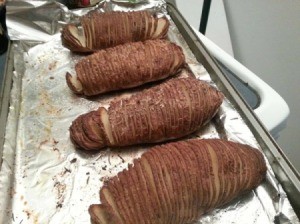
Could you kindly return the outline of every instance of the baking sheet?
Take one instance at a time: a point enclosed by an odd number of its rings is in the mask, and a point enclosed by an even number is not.
[[[89,223],[88,205],[99,202],[98,192],[105,179],[115,175],[126,167],[134,158],[139,157],[148,147],[133,147],[103,151],[92,153],[76,150],[70,141],[68,129],[72,121],[79,115],[102,106],[108,106],[110,100],[119,94],[111,94],[90,99],[79,97],[73,94],[68,88],[65,81],[65,72],[74,70],[74,64],[82,57],[72,53],[61,45],[60,34],[51,35],[58,32],[56,28],[68,21],[77,19],[77,15],[85,14],[89,9],[82,9],[71,12],[59,3],[50,3],[51,7],[55,7],[56,11],[60,15],[58,24],[52,26],[44,32],[39,29],[37,33],[23,34],[21,29],[9,29],[10,35],[18,41],[14,44],[15,58],[14,84],[11,94],[11,103],[7,126],[3,155],[3,161],[0,173],[0,206],[1,212],[0,223]],[[217,209],[201,218],[197,223],[299,223],[297,218],[283,190],[275,178],[269,165],[267,179],[255,190],[241,197],[224,207]],[[224,138],[260,148],[253,135],[241,117],[228,100],[225,100],[219,112],[209,125],[188,137],[199,138]],[[170,40],[182,46],[189,65],[196,77],[215,85],[203,66],[197,62],[175,25],[172,23],[168,36]],[[160,0],[146,2],[135,5],[106,1],[99,4],[97,9],[101,11],[118,10],[138,10],[146,8],[166,15],[165,2]],[[34,11],[49,8],[49,4],[26,1],[27,7]],[[43,23],[34,23],[49,27],[53,22],[53,17],[42,17]],[[45,43],[33,44],[32,41],[44,41],[45,36],[37,34],[41,32],[48,35]],[[14,17],[18,17],[18,11],[13,11]],[[14,20],[14,28],[19,20]]]

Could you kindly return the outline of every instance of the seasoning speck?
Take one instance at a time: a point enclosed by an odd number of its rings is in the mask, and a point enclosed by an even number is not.
[[[77,162],[77,158],[73,158],[70,162],[70,163],[74,163]]]
[[[109,177],[105,176],[101,177],[100,176],[100,181],[104,182],[104,183],[109,181]]]
[[[49,64],[48,68],[50,71],[56,68],[57,62],[58,61],[56,61],[52,62],[51,64]]]
[[[65,171],[64,170],[64,174],[68,172],[69,173],[71,173],[71,170],[66,168],[67,167],[64,167]]]
[[[124,161],[123,157],[121,157],[118,153],[118,157],[122,160],[122,163],[125,163],[125,159]]]

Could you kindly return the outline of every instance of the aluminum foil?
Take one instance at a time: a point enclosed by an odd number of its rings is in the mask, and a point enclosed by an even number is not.
[[[70,141],[68,129],[72,121],[79,115],[102,106],[108,106],[110,101],[120,94],[126,94],[131,92],[127,91],[88,99],[74,95],[67,86],[65,80],[65,72],[74,70],[74,64],[82,57],[72,53],[61,45],[59,30],[62,24],[76,20],[78,16],[86,13],[89,9],[82,9],[70,11],[60,3],[48,3],[36,1],[7,3],[12,7],[8,17],[9,33],[12,39],[16,40],[14,45],[15,69],[11,94],[10,107],[6,132],[2,166],[0,172],[0,223],[90,223],[90,218],[87,210],[90,204],[99,203],[99,192],[104,180],[115,175],[145,151],[148,147],[132,147],[120,149],[109,149],[94,153],[76,150]],[[276,179],[268,163],[268,171],[266,179],[257,189],[202,217],[197,223],[299,223],[284,191]],[[241,117],[226,98],[217,115],[209,124],[188,138],[221,138],[247,144],[259,148],[258,144],[253,135]],[[117,10],[135,10],[148,9],[166,15],[165,2],[161,0],[150,0],[136,4],[114,1],[103,1],[94,9],[102,11]],[[204,80],[215,86],[209,75],[203,66],[197,62],[175,25],[172,21],[168,35],[169,39],[175,42],[183,48],[190,68],[198,79]],[[55,13],[48,13],[42,16],[40,12],[46,12],[53,9]],[[26,31],[25,27],[31,27],[31,32]],[[27,18],[29,22],[24,22],[21,18]],[[22,7],[12,8],[22,3]],[[34,19],[27,17],[29,12]]]

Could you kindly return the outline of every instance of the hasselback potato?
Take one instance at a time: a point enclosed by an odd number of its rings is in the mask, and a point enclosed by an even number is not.
[[[169,22],[166,17],[158,18],[147,11],[143,10],[144,11],[126,12],[106,12],[102,13],[95,11],[89,13],[81,17],[80,22],[82,29],[80,29],[74,24],[69,24],[64,27],[62,31],[62,42],[64,46],[75,52],[91,52],[129,42],[142,41],[150,39],[157,39],[164,38],[167,34],[169,26]]]
[[[192,78],[174,78],[156,86],[135,94],[128,98],[122,99],[123,98],[112,101],[108,110],[102,107],[97,110],[80,116],[74,120],[70,128],[70,135],[73,142],[79,147],[88,150],[96,150],[108,146],[125,146],[143,143],[161,142],[169,139],[173,139],[185,136],[195,131],[205,124],[216,114],[223,99],[223,94],[205,82]]]
[[[116,90],[134,87],[146,83],[162,79],[174,74],[185,65],[185,58],[181,48],[175,44],[165,40],[150,40],[143,42],[128,43],[111,48],[105,49],[84,58],[75,65],[76,75],[72,75],[67,72],[66,78],[68,85],[73,92],[89,96]]]
[[[262,154],[258,150],[242,144],[216,139],[205,140],[193,139],[194,140],[176,142],[154,147],[142,155],[141,158],[134,160],[132,164],[128,168],[106,182],[100,191],[100,195],[101,205],[91,205],[89,211],[91,218],[93,224],[142,224],[147,223],[154,224],[169,224],[190,223],[197,220],[205,213],[213,209],[229,202],[236,197],[257,187],[266,175],[266,165]]]

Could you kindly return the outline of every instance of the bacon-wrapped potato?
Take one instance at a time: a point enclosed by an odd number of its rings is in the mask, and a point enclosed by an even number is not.
[[[169,21],[166,17],[158,18],[147,11],[143,10],[144,11],[124,12],[108,12],[102,13],[95,11],[81,17],[80,22],[82,28],[80,28],[74,24],[69,24],[64,27],[62,31],[62,41],[63,45],[72,51],[77,52],[90,52],[130,42],[142,41],[150,39],[157,39],[164,38],[167,34],[169,26]]]
[[[175,44],[165,40],[149,40],[142,42],[128,43],[114,47],[102,50],[84,58],[75,65],[76,75],[72,75],[67,72],[66,78],[68,85],[72,91],[78,94],[82,94],[88,96],[95,95],[106,92],[134,87],[146,83],[163,79],[175,74],[185,65],[185,58],[181,48]]]
[[[133,95],[129,98],[119,99],[112,101],[108,110],[102,107],[97,110],[80,116],[74,120],[70,128],[70,136],[75,145],[83,149],[90,150],[96,150],[108,146],[125,146],[144,143],[160,142],[185,136],[195,131],[208,122],[216,114],[223,99],[223,94],[205,82],[192,78],[174,78],[163,83]]]
[[[106,182],[100,191],[101,205],[91,205],[89,209],[91,220],[93,224],[140,224],[153,223],[170,224],[191,223],[199,219],[203,214],[208,212],[213,209],[229,202],[240,195],[257,187],[264,178],[266,174],[266,166],[263,155],[256,149],[249,146],[237,143],[216,139],[205,140],[193,139],[194,140],[176,142],[154,147],[142,155],[141,158],[134,160],[132,164],[128,168]]]

